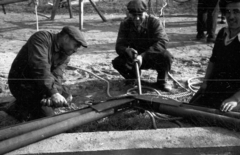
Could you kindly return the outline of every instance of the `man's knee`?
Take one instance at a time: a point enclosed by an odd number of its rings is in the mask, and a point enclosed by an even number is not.
[[[125,62],[124,58],[118,56],[117,58],[116,56],[116,58],[112,60],[112,64],[114,69],[119,70],[123,69],[126,63],[126,60]]]
[[[174,58],[173,57],[170,52],[166,50],[166,52],[157,54],[158,55],[153,56],[152,60],[149,62],[152,62],[155,69],[159,70],[163,70],[161,69],[169,71],[171,69],[171,65],[173,61]]]

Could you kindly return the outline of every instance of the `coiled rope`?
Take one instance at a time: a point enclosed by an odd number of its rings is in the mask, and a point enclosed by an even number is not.
[[[153,88],[144,86],[141,88],[151,90],[155,92],[156,92],[157,95],[155,96],[159,96],[172,99],[175,100],[175,98],[178,98],[188,96],[196,92],[199,87],[194,85],[202,83],[200,81],[196,82],[192,82],[193,79],[199,79],[198,77],[190,78],[188,81],[188,86],[190,90],[189,90],[184,87],[169,73],[168,74],[170,78],[174,81],[181,87],[185,90],[187,91],[182,93],[170,95],[164,95],[162,94],[157,90]],[[164,117],[164,116],[160,114],[155,112],[151,112],[146,110],[146,112],[150,117],[152,121],[153,125],[153,126],[156,130],[157,127],[155,118],[160,120],[171,121],[175,122],[177,124],[181,127],[182,127],[181,123],[177,120],[182,119],[178,117],[170,118]],[[113,97],[110,93],[110,84],[108,81],[101,77],[97,75],[96,74],[81,68],[69,65],[67,66],[70,68],[80,70],[88,73],[96,77],[101,80],[105,81],[107,84],[107,95],[112,98]],[[128,90],[127,93],[117,97],[115,98],[126,96],[130,96],[139,95],[137,94],[132,94],[133,91],[138,88],[136,87],[135,87]],[[142,94],[145,95],[150,95],[148,94]]]

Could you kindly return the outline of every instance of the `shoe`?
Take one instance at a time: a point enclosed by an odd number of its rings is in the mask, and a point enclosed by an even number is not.
[[[207,43],[215,43],[215,37],[209,36],[207,38]]]
[[[207,36],[203,33],[198,33],[196,37],[197,40],[200,40],[205,38]]]
[[[172,89],[171,85],[167,84],[168,83],[161,84],[157,83],[157,85],[158,89],[159,89],[165,92],[171,92],[172,90]]]

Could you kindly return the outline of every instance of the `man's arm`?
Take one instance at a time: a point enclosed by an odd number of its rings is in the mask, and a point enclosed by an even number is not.
[[[228,112],[233,110],[234,111],[239,111],[240,109],[240,91],[237,92],[232,96],[225,100],[223,102],[220,108],[221,111]]]
[[[126,25],[127,24],[126,21],[122,21],[124,22],[121,22],[119,29],[118,35],[117,38],[116,45],[115,49],[119,56],[124,56],[127,49],[129,45],[127,36],[128,32],[128,29]]]
[[[70,57],[66,57],[65,61],[64,61],[55,68],[53,69],[52,73],[56,79],[57,79],[59,83],[63,83],[62,82],[64,71],[65,70],[67,66],[70,61]]]
[[[207,68],[204,79],[203,78],[203,82],[201,86],[202,87],[200,88],[205,90],[207,86],[207,82],[211,79],[213,70],[214,68],[214,63],[210,61],[207,67]]]
[[[53,87],[55,78],[51,72],[51,65],[49,61],[51,61],[49,57],[49,53],[51,45],[48,45],[51,43],[50,38],[47,33],[42,32],[38,32],[32,36],[27,43],[29,51],[28,56],[28,64],[30,69],[29,72],[31,72],[31,76],[32,76],[34,80],[36,80],[38,87],[43,88],[48,94],[50,96],[58,92],[56,88]]]
[[[165,29],[162,24],[160,20],[154,17],[153,19],[149,18],[149,25],[148,30],[150,35],[149,40],[152,44],[146,51],[141,54],[143,56],[147,53],[155,53],[157,52],[162,53],[166,51],[166,48],[167,44],[169,41],[168,37],[165,31]]]

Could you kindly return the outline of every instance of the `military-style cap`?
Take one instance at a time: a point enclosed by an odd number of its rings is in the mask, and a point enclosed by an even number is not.
[[[132,0],[127,4],[127,8],[129,12],[129,13],[134,14],[140,14],[146,11],[147,11],[147,2],[144,0]]]
[[[62,32],[66,33],[67,34],[77,41],[78,42],[84,47],[87,48],[87,44],[84,37],[83,33],[77,28],[73,26],[65,26],[64,28],[63,26]]]

